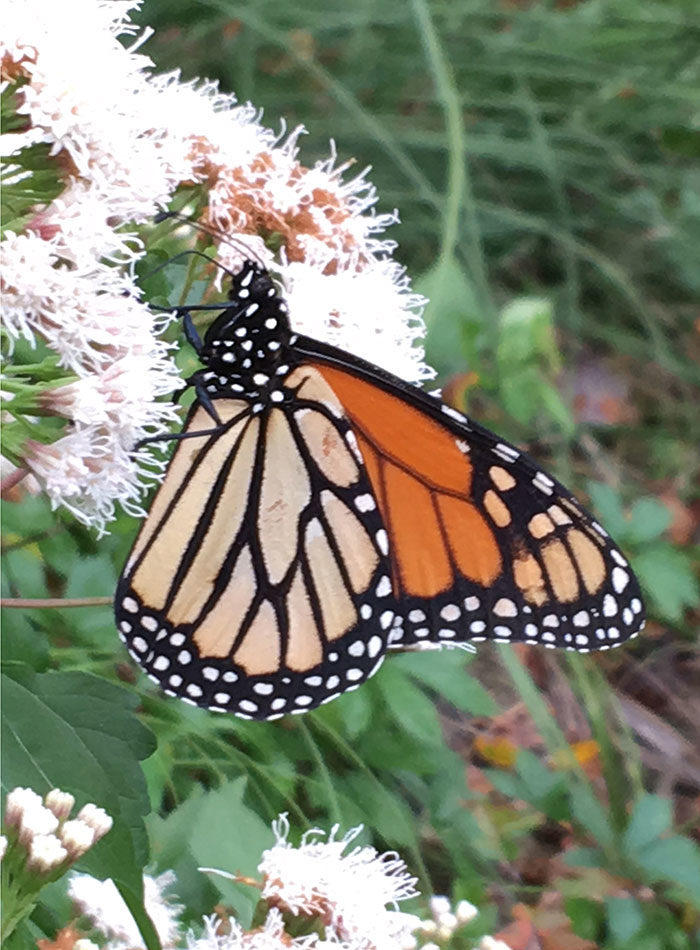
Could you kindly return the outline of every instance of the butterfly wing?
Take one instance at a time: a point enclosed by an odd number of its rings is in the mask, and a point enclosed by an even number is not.
[[[490,639],[505,642],[521,641],[577,650],[607,649],[635,636],[643,626],[643,606],[638,584],[624,556],[605,532],[565,488],[514,447],[432,397],[365,362],[304,337],[297,345],[323,376],[341,402],[357,438],[389,539],[393,585],[400,617],[391,633],[391,645],[398,647],[427,641],[454,642]]]
[[[266,719],[311,708],[357,686],[374,673],[382,661],[394,615],[386,535],[356,443],[337,398],[316,370],[297,366],[285,381],[297,398],[259,413],[247,401],[218,397],[214,404],[223,424],[212,433],[212,420],[200,403],[195,402],[174,455],[120,579],[115,603],[117,624],[131,654],[165,691],[195,704],[249,718]]]

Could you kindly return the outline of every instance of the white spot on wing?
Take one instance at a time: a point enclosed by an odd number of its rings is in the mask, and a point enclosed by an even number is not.
[[[532,480],[532,484],[541,491],[550,496],[553,492],[554,482],[542,472],[537,472]]]
[[[629,581],[629,576],[627,572],[620,567],[615,567],[612,572],[611,578],[614,591],[619,594],[623,592]]]
[[[367,645],[367,651],[370,658],[374,658],[381,652],[382,646],[382,639],[377,635],[372,636]]]
[[[500,598],[493,607],[493,612],[499,616],[504,617],[516,617],[518,612],[516,604],[511,600],[507,598]]]
[[[389,595],[392,591],[391,583],[389,577],[386,575],[382,577],[377,585],[375,593],[377,597],[384,597]]]
[[[442,412],[449,417],[461,423],[467,423],[468,421],[465,415],[446,404],[442,404],[441,407]]]
[[[513,462],[520,456],[520,452],[511,446],[499,442],[492,450],[495,454],[507,462]]]

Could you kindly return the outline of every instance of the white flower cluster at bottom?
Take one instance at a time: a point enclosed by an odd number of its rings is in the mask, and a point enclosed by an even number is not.
[[[477,910],[465,900],[453,906],[446,897],[435,897],[430,900],[431,917],[427,920],[399,910],[399,902],[417,896],[416,879],[410,876],[403,861],[394,853],[379,854],[371,845],[348,848],[362,830],[356,827],[339,839],[336,825],[327,836],[317,829],[306,833],[297,848],[288,841],[289,825],[284,814],[273,825],[276,843],[263,853],[259,866],[261,896],[267,907],[263,925],[246,931],[236,920],[205,917],[201,934],[182,934],[178,919],[181,909],[165,892],[175,880],[172,872],[144,878],[145,907],[158,932],[164,950],[394,950],[431,950],[448,945],[452,935],[476,916]],[[136,925],[112,881],[100,882],[86,874],[72,876],[69,892],[77,908],[108,939],[103,950],[135,950],[141,946]],[[510,950],[505,944],[493,938],[483,938],[479,950]],[[214,872],[240,883],[254,883],[223,871]],[[312,924],[317,932],[295,935],[301,922],[307,932]]]

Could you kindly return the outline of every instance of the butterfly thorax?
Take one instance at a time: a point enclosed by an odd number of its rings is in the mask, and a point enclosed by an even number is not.
[[[206,332],[199,357],[205,368],[198,376],[211,396],[224,396],[263,401],[264,403],[281,402],[284,398],[281,379],[288,374],[290,361],[289,344],[292,336],[286,307],[268,274],[253,263],[249,262],[234,279],[230,294],[231,302]]]

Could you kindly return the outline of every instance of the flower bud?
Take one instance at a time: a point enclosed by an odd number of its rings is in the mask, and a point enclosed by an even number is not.
[[[32,807],[41,806],[41,798],[32,790],[28,788],[17,787],[7,794],[6,799],[5,822],[8,827],[19,826],[21,821],[22,816],[28,807]]]
[[[457,904],[454,910],[456,916],[459,924],[463,926],[472,921],[478,914],[477,908],[467,900],[460,900]]]
[[[57,837],[52,834],[38,834],[33,837],[29,848],[28,867],[41,873],[46,873],[62,863],[69,856]]]
[[[30,848],[33,837],[51,835],[58,827],[58,820],[54,814],[40,803],[36,805],[32,800],[24,809],[20,817],[19,830],[19,838],[24,847]]]
[[[105,810],[91,803],[87,803],[79,812],[77,818],[92,828],[95,833],[95,842],[101,839],[111,828],[113,824],[112,818],[107,814]]]
[[[70,793],[64,792],[59,789],[53,789],[45,795],[44,802],[45,806],[50,809],[59,820],[63,820],[67,819],[75,803],[75,799]]]
[[[60,831],[60,838],[70,857],[71,861],[75,861],[87,851],[94,844],[96,837],[96,833],[94,829],[84,821],[78,819],[66,821],[63,825]]]
[[[436,920],[443,914],[451,912],[452,908],[449,898],[443,895],[435,895],[430,898],[429,903],[431,913]]]

